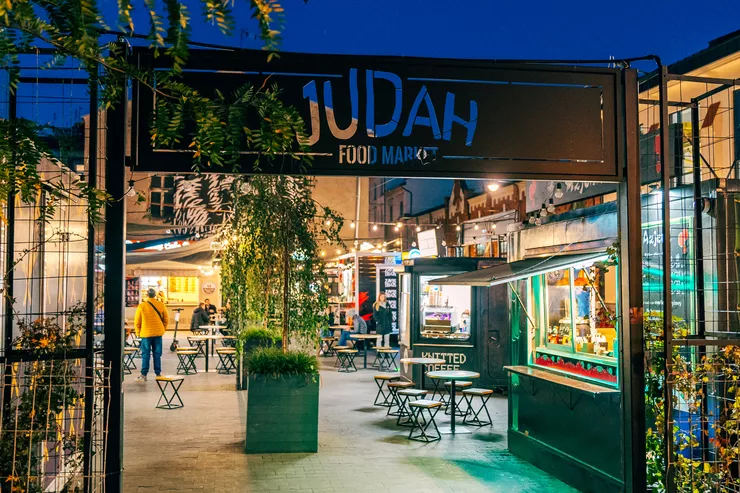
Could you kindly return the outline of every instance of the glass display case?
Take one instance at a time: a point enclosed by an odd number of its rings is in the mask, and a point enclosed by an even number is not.
[[[581,265],[557,269],[529,278],[530,298],[536,326],[530,354],[532,364],[602,382],[617,385],[617,361],[618,347],[616,319],[618,282],[617,267],[604,262],[594,262],[587,265]]]
[[[430,285],[429,281],[440,276],[420,276],[421,300],[420,306],[421,310],[420,322],[421,328],[420,333],[421,339],[436,340],[450,340],[465,341],[470,338],[470,332],[471,288],[467,286],[444,286]]]

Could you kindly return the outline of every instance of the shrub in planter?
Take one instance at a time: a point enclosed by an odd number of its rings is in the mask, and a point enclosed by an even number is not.
[[[284,352],[278,348],[260,348],[251,352],[244,363],[249,376],[245,452],[250,453],[317,452],[318,442],[319,383],[318,364],[315,356],[311,356],[298,352]]]
[[[246,390],[248,386],[248,373],[246,368],[245,361],[251,352],[258,348],[273,347],[281,347],[282,343],[280,335],[266,329],[259,328],[250,329],[240,334],[238,347],[240,348],[237,360],[236,385],[238,390]]]

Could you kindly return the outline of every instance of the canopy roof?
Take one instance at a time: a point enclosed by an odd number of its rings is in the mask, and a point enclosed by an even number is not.
[[[609,256],[603,252],[558,255],[545,258],[533,258],[494,266],[430,281],[429,284],[436,285],[462,285],[488,287],[523,279],[543,273],[568,267],[588,266],[599,260],[604,260]]]

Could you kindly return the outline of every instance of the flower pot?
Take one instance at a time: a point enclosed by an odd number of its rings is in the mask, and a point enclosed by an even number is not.
[[[318,376],[307,375],[275,378],[267,375],[251,374],[249,378],[246,426],[246,440],[245,449],[246,453],[284,453],[293,452],[316,453],[318,446],[319,382]]]

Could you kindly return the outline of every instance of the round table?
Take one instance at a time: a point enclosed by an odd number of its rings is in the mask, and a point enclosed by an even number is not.
[[[202,335],[198,336],[192,336],[187,339],[198,341],[205,341],[206,345],[205,358],[205,373],[209,372],[209,353],[210,355],[209,347],[209,341],[213,341],[210,346],[215,346],[215,340],[223,338],[223,336],[219,335]]]
[[[376,340],[380,336],[373,334],[351,334],[349,337],[352,339],[363,340],[367,341],[364,348],[363,353],[363,368],[367,370],[367,352],[370,340]]]
[[[480,377],[479,373],[475,372],[457,370],[459,371],[433,371],[426,373],[429,378],[449,380],[452,381],[450,392],[451,418],[451,424],[449,433],[454,434],[456,433],[455,421],[456,409],[456,404],[455,395],[456,387],[455,382],[459,380],[476,379]],[[462,427],[457,433],[470,433],[470,431]],[[444,432],[440,427],[440,433],[446,433],[446,429]]]
[[[418,364],[423,366],[432,365],[437,365],[447,363],[444,359],[431,358],[417,357],[411,357],[407,358],[401,358],[400,363],[412,365]],[[425,373],[424,368],[422,368],[420,382],[420,389],[424,391],[425,385]]]

